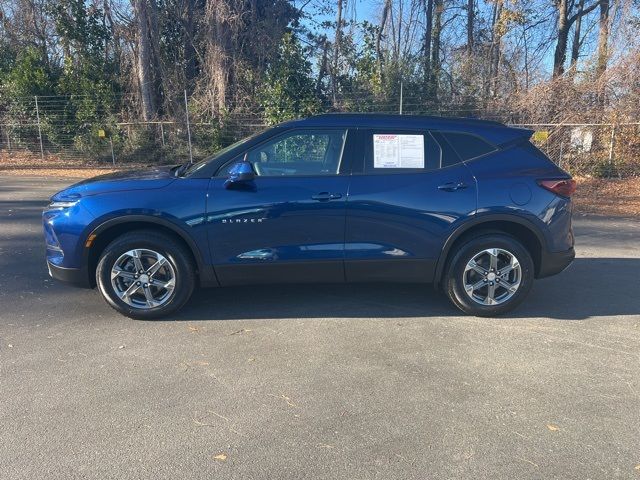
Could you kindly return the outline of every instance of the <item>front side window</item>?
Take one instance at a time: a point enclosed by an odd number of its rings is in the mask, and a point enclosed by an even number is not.
[[[346,130],[297,130],[286,133],[249,151],[246,158],[252,165],[257,176],[284,176],[301,175],[305,176],[328,175],[336,175],[339,171],[343,147],[346,136]]]

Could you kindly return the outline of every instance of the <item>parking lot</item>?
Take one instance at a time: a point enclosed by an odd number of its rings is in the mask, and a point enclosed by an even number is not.
[[[249,287],[200,291],[177,317],[166,321],[138,322],[115,314],[95,291],[78,289],[55,282],[47,276],[39,215],[49,195],[71,182],[33,177],[0,177],[0,475],[3,479],[70,478],[362,479],[501,478],[640,478],[640,220],[575,216],[578,257],[572,267],[558,276],[537,282],[528,300],[510,318],[486,319],[461,316],[439,293],[420,285],[356,285]]]

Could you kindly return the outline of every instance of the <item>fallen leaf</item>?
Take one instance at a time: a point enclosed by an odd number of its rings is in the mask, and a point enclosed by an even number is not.
[[[125,347],[125,345],[121,345],[117,348],[120,349],[124,349]]]
[[[640,471],[640,464],[639,464],[635,466],[635,470]]]
[[[189,330],[193,331],[194,332],[198,332],[200,329],[198,327],[192,326],[188,326]]]
[[[233,332],[229,335],[234,335],[238,334],[247,333],[253,331],[250,329],[240,329],[240,330]]]
[[[221,461],[225,461],[227,458],[227,454],[223,453],[221,453],[214,456],[212,457],[216,460]]]
[[[560,428],[556,425],[552,424],[547,424],[547,428],[551,431],[558,431],[559,429]]]

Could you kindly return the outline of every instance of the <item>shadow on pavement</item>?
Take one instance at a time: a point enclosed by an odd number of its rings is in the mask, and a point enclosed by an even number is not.
[[[187,306],[176,316],[174,320],[224,320],[270,318],[317,318],[352,317],[356,318],[454,316],[462,315],[459,311],[450,305],[443,293],[435,291],[430,285],[374,284],[342,285],[295,285],[249,286],[201,290],[196,292]],[[582,320],[597,316],[640,315],[640,295],[638,295],[640,258],[578,258],[568,269],[557,276],[536,281],[530,295],[518,309],[503,318],[519,318],[544,317],[562,320]]]

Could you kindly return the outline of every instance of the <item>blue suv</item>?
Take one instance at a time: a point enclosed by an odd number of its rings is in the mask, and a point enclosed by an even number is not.
[[[76,184],[54,195],[43,216],[49,274],[58,279],[99,289],[110,306],[131,318],[150,319],[173,314],[189,300],[194,288],[246,284],[320,282],[423,282],[438,285],[458,308],[472,315],[495,316],[509,311],[525,299],[534,280],[561,272],[574,258],[571,212],[575,181],[529,142],[531,131],[482,120],[367,114],[328,114],[284,123],[234,144],[201,163],[104,175]]]

